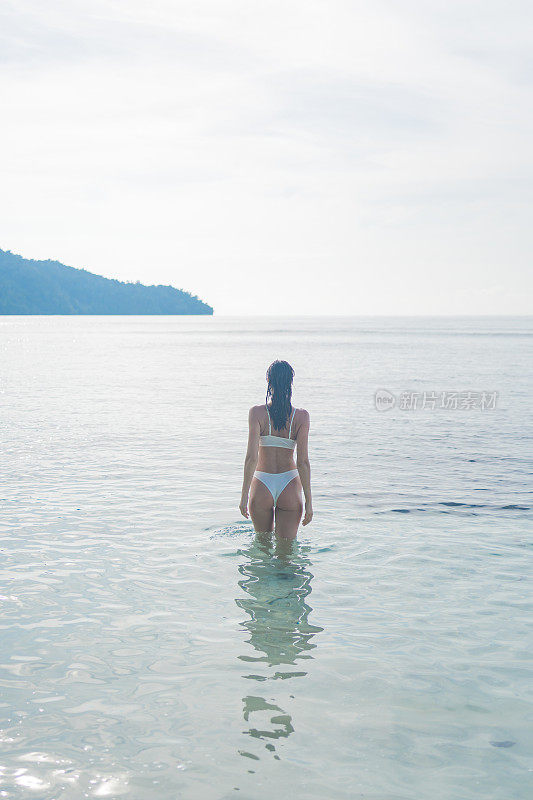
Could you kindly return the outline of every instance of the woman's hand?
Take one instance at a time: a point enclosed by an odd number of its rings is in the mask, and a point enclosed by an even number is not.
[[[305,511],[304,516],[302,522],[302,526],[304,526],[310,523],[313,517],[313,510],[312,505],[310,502],[305,504]]]
[[[245,518],[249,518],[248,507],[248,496],[242,496],[241,499],[241,503],[240,501],[239,508],[241,513]]]

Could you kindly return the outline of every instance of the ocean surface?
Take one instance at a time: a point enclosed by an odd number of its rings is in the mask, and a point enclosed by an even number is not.
[[[207,317],[0,317],[0,799],[262,800],[285,797],[295,800],[526,800],[532,796],[533,709],[531,673],[531,428],[533,318],[229,318]],[[292,545],[257,535],[238,511],[249,407],[264,401],[266,367],[275,358],[287,358],[296,370],[293,403],[311,412],[310,450],[315,518]],[[377,409],[375,392],[386,401]]]

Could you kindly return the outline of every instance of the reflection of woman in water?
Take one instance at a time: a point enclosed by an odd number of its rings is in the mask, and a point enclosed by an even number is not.
[[[249,433],[240,506],[241,513],[246,517],[251,516],[255,530],[259,532],[270,532],[274,529],[279,537],[292,539],[296,536],[302,513],[302,487],[305,498],[305,512],[302,524],[306,525],[311,521],[313,514],[310,481],[310,465],[308,455],[309,413],[303,409],[294,409],[291,404],[293,369],[286,361],[275,361],[268,367],[266,404],[252,407],[249,412]],[[297,450],[296,465],[293,456],[295,446]],[[248,497],[250,492],[250,500],[248,512]]]
[[[257,687],[243,698],[243,716],[249,727],[245,732],[246,736],[266,742],[265,747],[277,758],[275,741],[288,738],[294,730],[291,716],[284,708],[288,698],[273,702],[271,683],[265,698],[259,689],[268,681],[276,680],[276,694],[286,695],[295,689],[291,679],[301,679],[307,675],[306,669],[302,669],[316,646],[311,640],[322,628],[311,624],[308,619],[311,608],[306,600],[311,592],[312,574],[309,569],[311,563],[305,555],[309,548],[279,537],[273,546],[269,533],[257,535],[250,546],[240,551],[247,559],[238,567],[243,579],[238,583],[246,594],[235,602],[250,617],[240,624],[249,634],[248,642],[253,648],[252,652],[239,656],[240,660],[250,665],[252,672],[242,676]],[[241,750],[241,755],[254,759],[257,755]],[[282,689],[288,679],[291,688]]]

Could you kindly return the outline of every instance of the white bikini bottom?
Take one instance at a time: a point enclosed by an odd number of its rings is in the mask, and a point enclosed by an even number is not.
[[[269,473],[255,470],[254,476],[260,480],[268,489],[272,495],[274,502],[276,506],[277,500],[282,492],[293,478],[300,474],[296,468],[282,473]]]

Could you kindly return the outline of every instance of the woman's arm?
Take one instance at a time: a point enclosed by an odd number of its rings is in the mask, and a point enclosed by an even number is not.
[[[296,461],[298,470],[302,484],[305,500],[305,510],[302,525],[307,525],[311,520],[313,516],[313,512],[311,490],[310,480],[311,476],[310,469],[310,463],[308,455],[308,438],[310,426],[310,417],[308,411],[302,410],[303,418],[297,433],[296,439],[297,445],[297,457]]]
[[[243,516],[249,518],[248,507],[248,498],[251,482],[258,460],[258,453],[260,429],[259,421],[255,412],[255,407],[252,407],[249,412],[249,430],[248,443],[244,466],[244,473],[241,500],[239,507]]]

